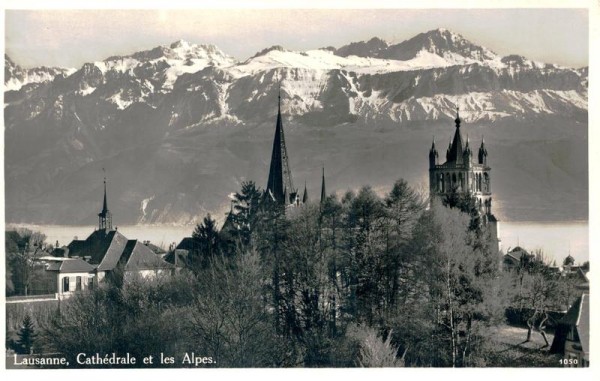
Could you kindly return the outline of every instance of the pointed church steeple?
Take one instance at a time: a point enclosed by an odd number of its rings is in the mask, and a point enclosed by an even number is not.
[[[278,101],[278,112],[270,166],[268,181],[266,189],[276,202],[285,205],[291,202],[286,196],[287,192],[295,195],[296,192],[293,186],[292,177],[290,172],[282,122],[281,109],[281,96],[279,90]]]
[[[467,138],[465,148],[463,154],[463,162],[467,164],[471,164],[472,152],[469,146],[469,138],[467,134]]]
[[[226,217],[222,227],[221,228],[221,232],[226,232],[230,231],[235,230],[235,223],[234,219],[235,217],[233,211],[234,213],[233,206],[234,204],[233,199],[230,203],[230,210],[227,214],[226,212]]]
[[[325,181],[324,166],[322,169],[322,182],[320,199],[320,203],[324,203],[326,199],[326,188]]]
[[[305,185],[302,199],[302,203],[304,204],[308,203],[308,197],[306,181],[305,180]]]
[[[429,158],[430,168],[436,167],[434,166],[437,165],[438,158],[438,154],[437,150],[435,146],[435,137],[433,137],[432,144],[429,154]]]
[[[488,156],[487,150],[485,147],[484,139],[482,136],[482,140],[481,145],[479,149],[478,156],[478,163],[480,164],[487,165],[487,154]]]
[[[107,203],[107,194],[106,177],[104,177],[104,188],[103,207],[101,211],[98,215],[99,219],[99,230],[112,230],[112,217],[111,213],[108,208]]]
[[[458,164],[462,164],[463,154],[463,143],[461,134],[460,129],[461,120],[459,116],[459,110],[457,106],[455,123],[456,127],[455,134],[451,145],[449,149],[447,160],[449,162],[455,162]]]

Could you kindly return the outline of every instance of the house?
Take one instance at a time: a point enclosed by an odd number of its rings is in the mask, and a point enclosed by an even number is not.
[[[93,289],[96,280],[95,267],[80,258],[63,258],[47,256],[39,259],[47,263],[46,271],[53,274],[56,279],[54,293],[61,299],[71,296],[75,292]]]
[[[565,362],[564,366],[577,367],[589,367],[589,335],[590,321],[589,298],[588,292],[582,294],[569,309],[567,313],[559,322],[555,331],[554,339],[549,353],[561,354]]]
[[[525,261],[533,259],[534,256],[530,254],[524,249],[518,246],[510,250],[503,256],[502,262],[502,266],[504,271],[511,271],[522,266]]]

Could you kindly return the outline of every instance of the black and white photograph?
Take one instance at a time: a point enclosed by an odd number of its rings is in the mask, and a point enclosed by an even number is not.
[[[202,377],[205,368],[461,368],[589,368],[572,374],[588,380],[595,363],[590,360],[591,330],[590,256],[594,245],[594,171],[594,109],[588,115],[589,77],[599,5],[596,1],[524,6],[463,2],[421,6],[415,2],[284,4],[268,1],[202,8],[175,3],[126,9],[113,2],[65,7],[22,6],[10,0],[4,12],[3,160],[5,373],[11,380],[32,369],[79,369],[82,377],[100,369],[192,368],[191,377]]]

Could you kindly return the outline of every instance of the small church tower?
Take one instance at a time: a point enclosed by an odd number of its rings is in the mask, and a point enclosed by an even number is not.
[[[461,121],[457,107],[454,137],[449,144],[446,155],[446,163],[438,164],[438,153],[436,149],[434,139],[429,154],[430,197],[446,197],[453,193],[467,193],[473,196],[476,200],[478,208],[483,218],[484,223],[488,225],[493,235],[496,239],[496,246],[499,246],[498,233],[498,221],[492,212],[491,168],[487,165],[487,151],[483,138],[477,156],[477,161],[473,162],[473,155],[468,137],[463,141],[461,130]]]
[[[112,215],[107,206],[107,198],[106,181],[106,177],[104,177],[104,191],[103,206],[101,211],[98,215],[99,221],[99,230],[103,230],[108,231],[112,230]]]
[[[296,205],[300,203],[300,196],[297,189],[294,189],[291,172],[289,167],[287,150],[284,135],[281,112],[281,96],[279,93],[278,100],[278,112],[269,172],[268,180],[266,188],[267,195],[273,200],[279,204],[285,206]]]

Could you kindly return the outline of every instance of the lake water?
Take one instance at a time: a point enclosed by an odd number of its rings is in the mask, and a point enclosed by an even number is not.
[[[560,264],[569,253],[575,258],[576,264],[589,260],[589,239],[588,222],[507,222],[501,221],[500,226],[501,249],[504,252],[516,246],[520,246],[529,251],[541,248],[549,259],[555,259]],[[129,239],[148,240],[157,245],[166,248],[173,242],[179,243],[183,237],[191,236],[194,226],[144,225],[118,226],[119,231]],[[84,239],[93,232],[94,227],[86,226],[64,226],[54,225],[8,224],[6,228],[23,227],[36,231],[40,231],[47,236],[47,242],[54,244],[58,240],[60,245],[65,245],[75,238]]]

